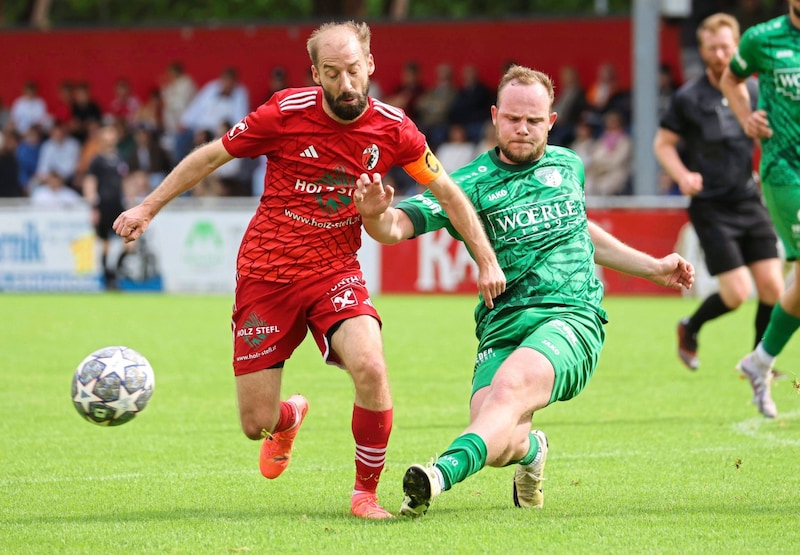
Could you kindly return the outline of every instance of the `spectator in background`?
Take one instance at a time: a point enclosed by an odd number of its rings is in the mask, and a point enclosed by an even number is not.
[[[39,126],[31,126],[18,142],[16,150],[16,156],[19,168],[19,182],[24,191],[28,193],[32,187],[39,159],[42,141],[42,134]]]
[[[475,143],[481,140],[485,123],[489,119],[487,115],[494,101],[494,94],[480,79],[476,66],[468,64],[462,67],[461,74],[462,82],[453,101],[450,113],[450,122],[464,127],[469,141]]]
[[[475,143],[470,142],[467,137],[466,131],[462,125],[458,124],[452,124],[449,128],[447,141],[441,144],[435,152],[445,171],[450,172],[454,171],[466,165],[474,159],[475,155]]]
[[[0,198],[7,198],[24,197],[25,193],[19,181],[19,163],[17,159],[16,152],[18,142],[15,132],[8,130],[0,130]]]
[[[417,102],[420,96],[426,91],[421,81],[419,64],[415,61],[409,61],[402,67],[401,81],[393,91],[388,96],[385,101],[391,105],[403,109],[411,119],[416,119],[417,115]]]
[[[576,68],[571,65],[565,65],[560,68],[558,85],[555,90],[556,95],[553,110],[559,115],[550,134],[550,142],[555,145],[565,146],[571,143],[575,136],[575,128],[580,120],[586,105],[586,95],[580,81],[580,77]]]
[[[14,128],[20,135],[24,135],[31,127],[36,126],[46,130],[50,127],[51,121],[45,101],[39,95],[37,86],[34,82],[30,81],[24,84],[21,96],[15,99],[11,106],[10,113],[10,119]]]
[[[115,118],[124,120],[129,125],[134,125],[141,106],[141,101],[133,93],[129,81],[125,78],[118,78],[115,84],[115,94],[110,103],[108,113]]]
[[[49,110],[54,122],[63,122],[67,128],[67,132],[71,131],[72,109],[74,84],[68,80],[64,80],[59,85],[57,99],[52,105]]]
[[[237,122],[244,118],[249,112],[249,93],[246,87],[238,81],[238,71],[231,66],[223,70],[220,77],[207,83],[194,97],[180,118],[180,130],[176,144],[176,159],[182,159],[189,151],[192,142],[197,131],[206,130],[216,134],[223,122]]]
[[[126,188],[131,194],[126,194],[126,198],[143,198],[161,181],[172,168],[169,155],[159,143],[156,132],[143,125],[139,125],[135,129],[133,134],[135,146],[127,161],[130,173],[126,182]]]
[[[568,146],[572,150],[580,157],[585,167],[591,162],[594,151],[597,145],[597,141],[594,135],[593,127],[589,123],[586,118],[582,118],[577,124],[574,131],[574,138]],[[586,178],[584,182],[589,182]]]
[[[89,83],[84,81],[76,84],[73,90],[71,134],[82,143],[87,139],[89,132],[89,128],[91,121],[99,124],[102,120],[102,112],[98,104],[92,97]]]
[[[417,100],[416,107],[418,116],[417,121],[421,131],[426,135],[430,148],[435,151],[447,139],[449,123],[449,115],[451,107],[457,93],[457,89],[453,81],[453,70],[449,64],[444,63],[437,66],[436,71],[437,80],[434,86],[425,91]]]
[[[586,180],[585,191],[587,195],[605,196],[622,194],[627,192],[632,174],[632,153],[633,147],[631,139],[625,128],[625,122],[622,113],[612,109],[603,115],[603,121],[604,127],[591,152],[589,163],[585,169]]]
[[[84,204],[82,196],[72,188],[67,186],[63,178],[57,173],[53,171],[41,177],[37,184],[33,186],[30,194],[31,204],[35,207],[53,209],[78,207]]]
[[[185,194],[194,197],[219,197],[226,196],[226,192],[225,187],[216,171],[210,173],[201,179],[198,184]],[[195,135],[193,142],[193,149],[199,148],[215,139],[214,134],[207,130],[200,130]],[[264,183],[262,181],[261,185],[263,190]],[[266,165],[266,159],[264,156],[264,161]]]
[[[134,128],[143,127],[160,136],[163,131],[163,102],[161,96],[160,88],[153,88],[148,95],[147,100],[141,105],[135,118]]]
[[[108,258],[110,247],[110,239],[114,234],[112,226],[114,221],[124,208],[123,180],[128,174],[128,167],[117,151],[119,136],[118,126],[106,125],[99,129],[98,134],[99,151],[91,163],[83,184],[83,195],[92,210],[92,223],[101,246],[100,253],[100,267],[103,272],[105,286],[107,290],[117,289],[116,264],[109,264]]]
[[[182,115],[191,102],[196,93],[197,87],[192,77],[187,74],[182,63],[175,61],[169,64],[161,86],[161,96],[163,104],[163,116],[164,142],[168,151],[174,152],[176,137],[182,128],[180,120]],[[178,159],[173,156],[173,160]]]
[[[274,66],[270,73],[269,89],[262,102],[266,102],[275,92],[288,88],[287,71],[283,66]]]
[[[80,156],[81,145],[78,140],[68,134],[65,122],[55,121],[50,131],[49,138],[43,142],[39,155],[35,179],[41,183],[48,183],[57,180],[63,185],[77,191],[81,189],[74,181],[75,174]]]
[[[601,132],[604,125],[604,114],[609,111],[616,111],[621,113],[624,121],[629,122],[632,114],[631,97],[630,91],[621,86],[616,69],[611,63],[607,62],[598,66],[597,77],[587,91],[587,110],[589,121],[594,128],[596,133]]]
[[[136,148],[136,142],[134,136],[134,130],[123,117],[114,117],[109,120],[107,118],[105,122],[108,125],[112,125],[117,128],[117,137],[116,150],[121,158],[125,161],[129,160],[133,155]]]
[[[614,95],[621,91],[616,70],[612,63],[608,62],[604,62],[598,66],[595,80],[590,85],[587,90],[586,95],[587,106],[591,111],[601,114],[607,110]]]

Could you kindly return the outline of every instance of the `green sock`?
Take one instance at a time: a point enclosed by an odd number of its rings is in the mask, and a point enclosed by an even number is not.
[[[529,449],[527,453],[523,458],[518,461],[518,464],[525,466],[531,464],[535,459],[538,454],[539,450],[539,442],[537,437],[531,432],[529,435],[530,441]],[[516,464],[514,463],[508,463],[511,464]]]
[[[767,353],[773,356],[778,356],[790,339],[793,334],[800,326],[800,319],[789,314],[788,315],[778,302],[774,308],[771,315],[770,321],[764,333],[762,341],[762,346]]]
[[[443,490],[449,490],[454,484],[462,481],[471,475],[476,473],[485,465],[487,457],[487,448],[484,441],[476,434],[469,433],[456,438],[449,447],[438,459],[435,465],[440,471],[444,479],[444,485]]]

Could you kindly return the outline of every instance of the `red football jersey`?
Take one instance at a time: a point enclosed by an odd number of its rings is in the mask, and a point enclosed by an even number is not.
[[[392,166],[404,167],[422,183],[428,183],[441,172],[427,145],[424,136],[402,110],[370,98],[366,113],[349,125],[337,123],[324,112],[321,87],[283,89],[231,128],[221,141],[231,156],[240,158],[266,155],[268,159],[264,190],[258,207],[245,233],[238,254],[237,270],[240,275],[286,283],[339,271],[359,269],[356,254],[361,244],[361,219],[353,200],[356,179],[363,173],[385,175]]]

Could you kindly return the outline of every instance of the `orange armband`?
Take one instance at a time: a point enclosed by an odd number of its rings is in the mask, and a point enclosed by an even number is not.
[[[426,185],[437,178],[443,172],[443,168],[441,164],[427,145],[425,150],[420,158],[414,162],[408,164],[402,167],[414,180],[423,185]]]

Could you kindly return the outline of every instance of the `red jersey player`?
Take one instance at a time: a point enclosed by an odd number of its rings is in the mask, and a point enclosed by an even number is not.
[[[195,186],[202,178],[235,157],[268,156],[264,193],[239,249],[233,323],[234,351],[233,362],[241,424],[246,437],[262,441],[259,466],[264,477],[275,478],[287,467],[296,434],[308,410],[308,400],[296,394],[281,402],[280,391],[283,365],[310,330],[326,361],[344,368],[353,379],[355,394],[351,425],[355,443],[356,480],[351,500],[351,514],[366,519],[392,518],[377,502],[377,485],[384,466],[393,413],[380,332],[380,320],[368,294],[356,256],[361,241],[361,219],[353,201],[357,178],[364,172],[385,174],[392,166],[401,166],[419,183],[426,184],[437,197],[475,256],[479,269],[478,288],[488,306],[505,288],[505,277],[472,206],[429,150],[424,137],[402,111],[368,97],[369,78],[376,67],[370,51],[370,29],[365,23],[327,23],[313,32],[307,43],[313,78],[321,86],[280,91],[220,137],[189,154],[142,203],[121,214],[113,228],[126,242],[135,241],[165,204]]]

